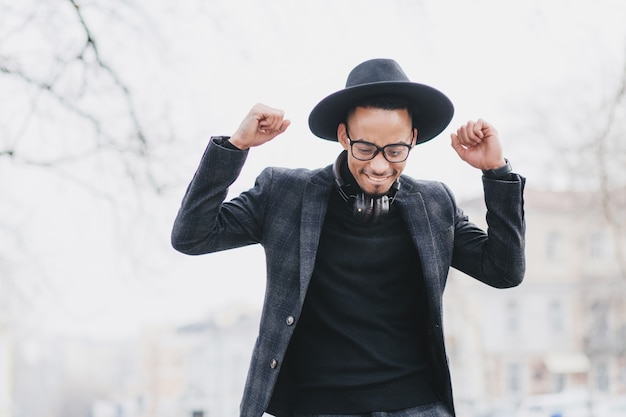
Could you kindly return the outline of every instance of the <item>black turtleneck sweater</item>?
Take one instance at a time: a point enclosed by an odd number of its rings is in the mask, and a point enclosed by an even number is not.
[[[425,324],[427,312],[425,292],[419,256],[397,207],[392,203],[390,213],[382,222],[370,224],[361,222],[353,217],[350,206],[335,190],[331,197],[321,236],[314,270],[299,322],[289,347],[288,358],[294,383],[292,399],[295,411],[301,413],[355,413],[401,409],[434,402],[437,398],[431,386],[431,375],[427,357]],[[356,183],[344,165],[341,175],[356,188]]]

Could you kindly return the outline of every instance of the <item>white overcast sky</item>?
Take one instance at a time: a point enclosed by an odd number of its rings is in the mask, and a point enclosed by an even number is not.
[[[621,0],[576,1],[572,0],[448,0],[403,1],[345,0],[290,1],[216,0],[212,1],[140,1],[136,13],[142,17],[127,34],[113,31],[100,22],[93,22],[100,37],[111,36],[117,49],[100,46],[104,57],[109,56],[133,86],[139,108],[166,107],[169,128],[174,132],[175,144],[169,151],[177,175],[165,195],[156,197],[146,190],[133,204],[135,190],[106,176],[107,166],[85,166],[84,184],[119,189],[118,198],[130,201],[127,206],[112,203],[48,171],[0,160],[0,189],[12,204],[0,210],[17,238],[0,245],[11,258],[4,270],[27,297],[35,327],[107,336],[129,335],[141,324],[194,321],[211,312],[238,302],[259,307],[263,297],[265,272],[261,248],[255,247],[198,257],[179,255],[169,247],[169,233],[176,210],[210,134],[231,134],[250,107],[258,101],[284,109],[293,124],[285,134],[263,148],[254,150],[233,192],[248,188],[265,165],[317,167],[331,163],[339,150],[339,145],[314,138],[307,128],[308,111],[323,97],[342,88],[349,70],[364,60],[377,57],[395,58],[411,79],[443,90],[454,102],[456,111],[452,124],[439,138],[415,149],[405,173],[418,177],[445,180],[461,199],[481,193],[480,174],[465,166],[449,147],[449,133],[469,119],[485,118],[499,129],[507,156],[517,170],[529,177],[529,186],[540,188],[554,187],[543,166],[550,157],[547,135],[568,129],[564,110],[583,100],[593,108],[615,87],[626,56],[626,3]],[[548,112],[546,125],[537,125],[536,112]],[[166,126],[156,122],[147,129],[157,130]],[[67,133],[67,126],[58,126],[60,135]],[[42,152],[54,144],[42,143]]]

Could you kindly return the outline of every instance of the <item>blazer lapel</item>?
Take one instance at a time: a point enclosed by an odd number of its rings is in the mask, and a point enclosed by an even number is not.
[[[324,219],[326,214],[329,198],[329,189],[332,185],[332,177],[329,166],[305,185],[303,193],[302,210],[300,226],[300,302],[303,303],[306,293],[314,268],[316,255]]]
[[[439,277],[439,265],[440,261],[437,252],[426,203],[421,193],[414,187],[408,190],[404,188],[399,192],[396,202],[400,207],[402,215],[406,223],[418,252],[420,258],[429,301],[434,309],[439,313],[441,312],[441,296],[443,291]]]

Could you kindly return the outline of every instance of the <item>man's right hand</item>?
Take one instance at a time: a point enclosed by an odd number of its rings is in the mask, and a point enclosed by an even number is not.
[[[261,145],[273,139],[278,135],[284,132],[290,124],[289,120],[284,118],[284,111],[272,108],[262,104],[256,104],[249,112],[236,131],[229,140],[231,144],[242,150]]]

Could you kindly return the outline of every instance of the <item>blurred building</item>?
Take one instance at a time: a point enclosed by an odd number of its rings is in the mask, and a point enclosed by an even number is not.
[[[453,270],[445,296],[446,314],[446,331],[457,397],[461,402],[474,403],[485,400],[510,404],[529,395],[582,389],[597,398],[626,393],[626,263],[620,262],[619,249],[626,243],[622,230],[609,222],[603,212],[602,200],[594,193],[550,192],[527,190],[525,195],[527,227],[527,274],[522,286],[504,290],[493,289]],[[480,199],[462,205],[472,220],[484,226],[484,205]]]
[[[4,387],[10,394],[10,408],[6,408],[2,417],[26,417],[37,416],[60,417],[137,417],[137,415],[126,413],[104,414],[99,411],[105,403],[118,407],[129,396],[129,382],[134,380],[138,374],[137,353],[134,342],[120,341],[104,341],[82,336],[52,335],[32,331],[13,334],[11,342],[9,360],[11,368],[8,378],[8,387]],[[0,362],[0,370],[4,366]]]
[[[118,404],[118,409],[125,410],[120,414],[111,414],[110,417],[202,417],[239,415],[239,407],[252,350],[258,327],[260,313],[255,309],[246,306],[236,305],[231,308],[202,320],[179,327],[167,327],[146,329],[140,340],[140,369],[138,377],[139,384],[127,392],[128,398],[140,398],[139,407],[134,407],[132,414],[126,412],[127,408]],[[108,413],[102,413],[99,417],[109,417]]]
[[[531,395],[565,391],[582,390],[598,398],[626,393],[626,279],[617,254],[624,237],[606,220],[595,194],[542,192],[528,189],[526,194],[527,242],[527,272],[525,280],[519,287],[503,290],[491,288],[452,269],[444,298],[445,316],[444,326],[459,416],[474,415],[481,406],[512,405]],[[237,415],[254,341],[258,331],[259,311],[248,306],[235,307],[185,326],[145,330],[140,339],[138,371],[126,378],[126,396],[116,403],[98,403],[94,417],[203,417]],[[481,199],[461,204],[472,221],[484,225],[485,209]]]
[[[188,325],[178,329],[177,335],[192,343],[186,363],[187,384],[180,398],[180,405],[183,412],[180,416],[191,417],[230,416],[239,415],[239,404],[242,396],[255,338],[258,331],[260,312],[247,306],[234,306],[234,307],[204,321]]]

